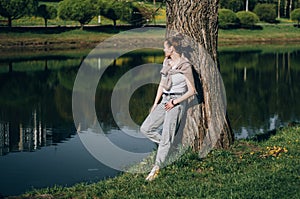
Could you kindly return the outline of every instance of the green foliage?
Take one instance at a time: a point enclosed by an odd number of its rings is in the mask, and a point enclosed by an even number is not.
[[[132,6],[130,2],[122,1],[104,1],[100,0],[98,3],[100,12],[101,15],[109,19],[113,20],[114,26],[116,26],[116,21],[119,20],[127,21],[130,20],[131,15],[132,11]]]
[[[244,9],[244,1],[238,0],[220,0],[220,7],[224,9],[229,9],[235,12],[239,11]]]
[[[150,21],[154,20],[155,10],[152,6],[150,6],[144,3],[135,3],[134,6],[134,12],[132,16],[132,20],[131,24],[139,26],[149,22]]]
[[[259,23],[259,19],[258,17],[255,13],[248,11],[249,12],[244,11],[240,11],[236,13],[237,16],[240,22],[241,26],[248,27],[254,26],[258,21]]]
[[[298,26],[299,28],[300,18],[300,8],[296,9],[291,12],[291,19],[297,21],[298,21]]]
[[[59,2],[64,0],[38,0],[41,2]]]
[[[140,26],[152,20],[154,16],[155,10],[153,7],[148,4],[141,2],[137,2],[127,1],[123,0],[115,1],[100,0],[99,3],[98,3],[101,15],[114,21],[114,26],[115,26],[117,20],[121,20],[129,23],[136,26]]]
[[[97,13],[98,13],[96,8],[94,6],[96,1],[92,0],[63,0],[63,1],[59,3],[59,7],[58,14],[59,12],[59,17],[64,20],[69,20],[78,21],[81,25],[81,29],[82,27],[82,30],[84,25],[89,23]]]
[[[237,17],[235,13],[231,10],[227,9],[220,9],[218,13],[218,17],[219,25],[220,28],[229,28],[230,26],[234,26],[238,24],[238,22],[239,22]]]
[[[9,22],[9,24],[7,25],[11,26],[11,21],[15,19],[18,19],[26,15],[30,15],[34,13],[36,11],[38,3],[37,0],[1,0],[0,3],[0,15],[6,18],[8,18]]]
[[[274,23],[276,20],[276,10],[275,5],[271,4],[257,4],[254,9],[254,13],[258,16],[261,21],[269,22],[270,23]]]
[[[57,17],[57,11],[55,7],[54,6],[42,4],[42,5],[39,6],[37,10],[37,15],[43,18],[44,18],[45,23],[45,27],[47,27],[47,20],[49,19],[53,19]]]

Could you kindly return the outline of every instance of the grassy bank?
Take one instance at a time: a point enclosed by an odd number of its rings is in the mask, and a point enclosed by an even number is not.
[[[75,27],[54,27],[46,29],[42,27],[38,28],[34,27],[28,28],[15,28],[11,30],[4,29],[0,29],[0,49],[27,47],[68,48],[76,47],[77,48],[84,48],[88,47],[92,48],[105,39],[119,33],[121,31],[131,29],[131,27],[125,26],[121,26],[114,28],[111,26],[89,26],[84,30],[80,30]],[[237,29],[233,30],[219,30],[219,46],[237,45],[241,45],[273,43],[300,43],[300,29],[292,26],[292,24],[271,25],[263,24],[263,30],[257,30]]]
[[[238,29],[230,30],[219,30],[219,43],[222,45],[241,44],[241,45],[245,44],[266,43],[291,43],[300,42],[300,28],[293,27],[291,24],[286,25],[284,24],[272,25],[268,24],[264,24],[262,25],[263,29],[261,30]]]
[[[195,153],[189,152],[182,156],[179,160],[163,169],[157,179],[149,183],[144,180],[146,174],[135,174],[125,173],[117,177],[92,184],[79,184],[69,188],[57,187],[38,190],[15,197],[9,197],[10,199],[25,198],[31,199],[36,198],[221,198],[295,198],[300,198],[300,126],[291,126],[279,130],[275,135],[262,137],[258,136],[253,140],[238,140],[230,150],[217,150],[213,151],[204,159],[199,159]]]

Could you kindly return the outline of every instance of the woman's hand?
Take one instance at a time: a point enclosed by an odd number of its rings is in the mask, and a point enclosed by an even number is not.
[[[170,101],[165,104],[165,110],[168,111],[172,109],[175,105],[174,101],[172,98]]]

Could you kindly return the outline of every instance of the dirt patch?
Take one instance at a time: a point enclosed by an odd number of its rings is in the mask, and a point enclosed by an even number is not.
[[[263,148],[254,144],[244,141],[238,141],[237,145],[235,145],[232,149],[233,154],[239,157],[244,154],[250,152],[248,153],[253,153],[260,152],[264,149]]]

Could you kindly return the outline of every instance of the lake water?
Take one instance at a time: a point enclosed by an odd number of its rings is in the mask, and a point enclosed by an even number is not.
[[[58,185],[69,186],[79,182],[92,182],[116,175],[120,172],[102,163],[90,154],[87,148],[83,145],[74,125],[72,111],[72,91],[75,77],[82,62],[89,52],[73,51],[26,52],[22,51],[13,53],[2,52],[0,59],[0,189],[0,195],[12,195],[19,194],[31,189]],[[250,137],[258,133],[263,133],[293,121],[300,121],[300,104],[298,100],[300,96],[300,47],[272,47],[234,48],[221,48],[219,56],[222,76],[226,90],[227,100],[227,109],[236,138]],[[97,118],[104,132],[113,142],[129,151],[146,153],[151,151],[155,146],[148,139],[132,138],[120,134],[119,126],[115,120],[111,108],[111,96],[115,85],[124,74],[136,66],[146,63],[161,63],[163,59],[163,52],[159,50],[128,53],[113,62],[105,71],[99,83],[95,98]],[[131,118],[138,124],[143,121],[154,99],[157,86],[152,84],[137,89],[131,97],[129,106]],[[97,61],[101,69],[101,63],[112,61],[105,57]],[[88,117],[89,112],[83,112],[83,117]]]

